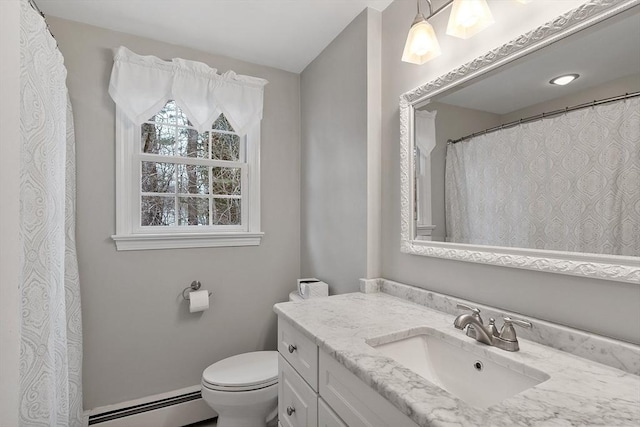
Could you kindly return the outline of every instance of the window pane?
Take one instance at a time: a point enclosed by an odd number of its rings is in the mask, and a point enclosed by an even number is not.
[[[141,203],[141,226],[171,226],[175,225],[175,197],[148,196],[142,196]]]
[[[213,211],[213,225],[237,225],[241,224],[241,218],[240,199],[215,199],[214,197],[213,202],[214,213]]]
[[[188,198],[179,198],[179,226],[196,225],[209,225],[209,198],[198,198],[190,197]]]
[[[234,168],[212,167],[212,193],[220,195],[241,195],[241,168]]]
[[[175,181],[175,173],[176,165],[172,163],[162,163],[142,161],[141,170],[142,168],[141,183],[141,188],[142,192],[169,193],[175,193],[176,184]]]
[[[203,194],[209,194],[209,182],[208,167],[204,166],[188,165],[180,164],[177,165],[178,193]]]
[[[238,135],[215,133],[217,132],[212,132],[212,158],[214,159],[230,161],[238,161],[240,156],[240,138]]]
[[[177,133],[178,133],[177,140],[177,150],[178,156],[187,157],[208,158],[209,154],[209,136],[208,132],[200,134],[194,129],[186,128],[178,128]]]
[[[220,114],[220,115],[216,120],[213,125],[212,128],[216,130],[220,130],[232,132],[236,132],[223,114]]]
[[[149,121],[160,123],[165,123],[177,125],[182,126],[191,126],[191,124],[181,109],[177,107],[175,101],[170,100],[161,110],[149,119]]]
[[[142,135],[141,140],[142,147],[141,148],[143,153],[148,153],[164,155],[175,155],[175,126],[149,123],[144,123],[141,128]]]

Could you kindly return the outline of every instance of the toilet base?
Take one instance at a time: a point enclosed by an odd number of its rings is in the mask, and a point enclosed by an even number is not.
[[[203,384],[202,389],[202,396],[206,403],[218,413],[217,427],[266,427],[269,420],[275,416],[277,408],[277,384],[258,390],[234,392],[212,390],[208,388]]]

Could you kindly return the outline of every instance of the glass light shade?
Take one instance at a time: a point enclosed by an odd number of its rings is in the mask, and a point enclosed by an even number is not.
[[[418,15],[408,34],[402,57],[402,61],[420,65],[440,55],[441,50],[433,28],[422,15]]]
[[[486,0],[454,0],[450,17],[449,19],[446,34],[457,37],[467,39],[486,28],[495,22],[492,15]]]

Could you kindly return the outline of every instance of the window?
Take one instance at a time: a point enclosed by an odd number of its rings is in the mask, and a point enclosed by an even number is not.
[[[173,101],[169,101],[161,111],[141,126],[140,154],[137,156],[140,170],[140,226],[153,228],[203,226],[222,227],[241,230],[243,224],[242,181],[246,181],[245,138],[240,139],[222,113],[209,132],[199,133]]]
[[[135,125],[117,108],[118,148],[117,161],[117,223],[118,233],[113,237],[119,250],[258,245],[262,234],[259,230],[259,124],[242,136],[238,135],[224,115],[220,114],[209,131],[199,132],[174,101],[168,101],[161,110],[140,125]]]
[[[260,230],[260,124],[263,114],[264,87],[268,82],[262,78],[240,75],[230,70],[222,74],[203,63],[177,58],[168,61],[152,56],[139,56],[121,45],[115,52],[109,92],[116,105],[116,233],[112,238],[120,250],[260,245],[262,234]]]

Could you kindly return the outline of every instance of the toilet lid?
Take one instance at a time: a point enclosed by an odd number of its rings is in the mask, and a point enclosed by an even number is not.
[[[275,351],[262,351],[241,354],[227,358],[213,364],[206,368],[203,374],[203,382],[212,388],[237,389],[247,390],[260,388],[269,386],[277,382],[278,378],[278,353]]]

